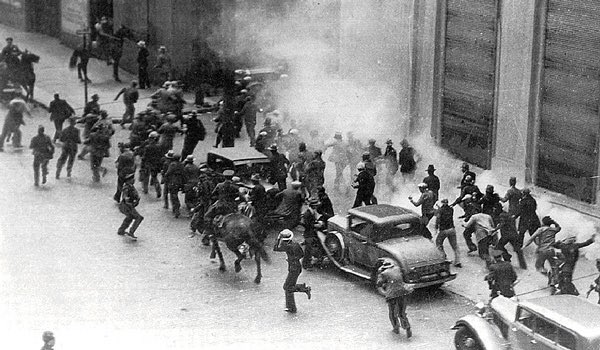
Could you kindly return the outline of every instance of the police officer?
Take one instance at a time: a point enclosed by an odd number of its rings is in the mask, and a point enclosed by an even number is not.
[[[120,212],[124,214],[125,218],[118,230],[118,235],[126,235],[136,240],[135,232],[141,223],[144,217],[139,214],[135,208],[139,204],[140,198],[138,193],[134,186],[134,173],[128,173],[124,178],[125,182],[122,189],[122,197],[119,206]],[[125,231],[128,229],[129,227],[129,231]]]
[[[306,285],[305,283],[301,284],[297,283],[298,278],[302,271],[302,266],[300,260],[304,255],[304,253],[299,243],[293,241],[293,231],[286,229],[279,233],[275,244],[274,251],[283,252],[287,253],[288,270],[288,274],[284,283],[283,288],[285,292],[285,298],[286,306],[284,311],[291,313],[296,313],[297,311],[295,300],[294,293],[299,292],[307,293],[306,294],[309,300],[311,297],[311,287]]]

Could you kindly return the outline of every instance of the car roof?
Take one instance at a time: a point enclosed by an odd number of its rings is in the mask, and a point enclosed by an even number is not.
[[[408,209],[387,204],[379,204],[377,205],[372,205],[353,208],[348,210],[349,214],[372,222],[379,225],[393,224],[403,222],[413,222],[419,220],[419,216],[414,212]]]
[[[234,165],[238,165],[254,163],[269,163],[270,161],[268,157],[264,154],[251,147],[230,147],[226,148],[219,148],[208,152],[208,155],[212,154],[232,161]]]
[[[553,295],[522,301],[520,305],[546,317],[582,335],[596,339],[600,339],[600,306],[591,303],[580,297],[569,295]]]

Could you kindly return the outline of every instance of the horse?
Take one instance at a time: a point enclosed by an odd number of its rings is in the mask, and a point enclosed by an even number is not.
[[[9,81],[15,86],[22,87],[25,91],[25,101],[28,101],[34,97],[34,89],[36,78],[33,63],[39,63],[40,57],[26,50],[21,53],[20,57],[15,59],[13,69],[10,70],[4,63],[0,69],[0,88],[3,89],[8,86]]]
[[[261,258],[267,262],[270,262],[270,258],[266,252],[263,244],[264,238],[255,233],[255,224],[252,219],[241,213],[237,212],[225,215],[220,219],[220,223],[211,237],[213,251],[211,255],[215,254],[219,256],[220,264],[219,271],[226,271],[226,267],[222,253],[220,249],[218,241],[222,241],[226,244],[227,248],[235,254],[237,258],[234,263],[236,273],[241,271],[241,261],[246,258],[246,253],[241,251],[246,244],[250,254],[254,256],[257,269],[257,274],[254,281],[258,285],[261,281],[262,276],[261,269]]]

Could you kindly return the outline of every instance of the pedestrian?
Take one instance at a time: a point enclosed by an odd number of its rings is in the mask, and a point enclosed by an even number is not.
[[[522,191],[522,195],[520,200],[515,218],[519,218],[518,227],[518,231],[520,236],[521,242],[524,242],[525,232],[529,232],[530,237],[540,226],[540,221],[536,211],[537,209],[537,204],[536,200],[532,197],[530,188],[524,188]]]
[[[151,86],[148,74],[148,62],[149,52],[146,46],[146,41],[140,41],[137,43],[138,49],[137,61],[138,65],[138,78],[140,89],[152,88]]]
[[[304,253],[299,243],[295,242],[293,239],[293,231],[286,229],[279,233],[274,247],[274,251],[285,252],[287,256],[288,270],[288,274],[284,283],[283,288],[285,292],[285,301],[286,305],[284,311],[291,313],[296,313],[297,309],[295,301],[294,293],[299,292],[306,293],[309,300],[311,297],[311,287],[306,285],[305,283],[301,284],[297,283],[298,278],[302,271],[302,266],[300,261],[303,257]]]
[[[125,111],[122,118],[120,124],[123,129],[126,123],[132,123],[135,115],[135,104],[139,98],[139,93],[137,87],[138,83],[135,81],[131,81],[130,87],[126,87],[120,90],[114,99],[115,102],[123,94],[123,102],[125,107]]]
[[[54,93],[54,100],[50,102],[48,109],[50,115],[50,119],[54,124],[56,130],[52,140],[54,142],[60,138],[60,134],[63,128],[64,121],[70,117],[75,114],[75,112],[72,107],[68,104],[66,100],[60,99],[59,93]]]
[[[78,119],[78,123],[83,123],[84,125],[83,138],[87,141],[91,132],[92,128],[100,118],[100,106],[98,102],[99,98],[98,94],[93,94],[91,97],[91,101],[88,101],[84,107],[82,118]],[[84,160],[85,155],[89,152],[89,146],[87,142],[84,142],[84,147],[83,145],[82,150],[78,156],[78,160]]]
[[[326,192],[325,188],[320,185],[317,189],[317,194],[320,204],[316,211],[321,215],[321,219],[325,224],[329,219],[335,215],[332,203],[329,197]]]
[[[377,276],[376,285],[383,291],[388,305],[388,312],[390,321],[393,327],[393,332],[398,334],[400,326],[405,329],[407,338],[412,337],[412,330],[406,312],[406,296],[410,294],[414,289],[414,284],[409,284],[404,282],[403,274],[401,269],[394,261],[389,258],[381,258],[377,260],[380,266],[377,271]]]
[[[184,160],[184,177],[186,182],[183,187],[184,197],[184,202],[189,213],[191,218],[191,209],[195,207],[197,199],[195,188],[198,184],[200,176],[200,168],[194,164],[194,157],[192,154],[188,154]]]
[[[418,187],[421,194],[418,200],[414,201],[412,196],[408,197],[409,201],[416,207],[421,206],[422,215],[421,220],[426,227],[431,219],[435,214],[434,206],[436,201],[435,196],[432,191],[428,189],[427,184],[423,183],[419,183]],[[432,237],[425,237],[430,239]]]
[[[373,194],[375,186],[375,182],[373,177],[370,173],[366,171],[364,163],[358,162],[357,169],[358,173],[356,178],[352,187],[357,189],[356,197],[352,208],[360,207],[364,202],[364,205],[372,205],[371,201]]]
[[[472,181],[472,184],[474,184],[476,180],[476,174],[468,169],[470,169],[469,163],[463,162],[461,166],[461,170],[463,174],[460,185],[458,188],[461,189],[467,185],[471,184],[471,183],[467,181],[469,176]]]
[[[129,143],[132,150],[136,151],[140,146],[142,146],[147,139],[149,134],[153,130],[147,125],[145,120],[141,114],[137,114],[133,119],[133,121],[130,127]]]
[[[393,142],[390,138],[386,142],[386,148],[383,157],[385,159],[387,168],[386,179],[386,183],[393,192],[396,188],[393,181],[399,167],[398,162],[398,157],[396,149],[393,146]]]
[[[586,297],[587,299],[592,291],[597,292],[598,296],[598,303],[600,306],[600,275],[598,275],[598,277],[594,280],[590,286],[588,292],[586,293]],[[596,268],[599,273],[600,271],[600,259],[596,259]]]
[[[121,152],[115,162],[117,170],[117,188],[113,198],[118,204],[120,202],[122,189],[126,179],[130,173],[135,173],[136,169],[135,160],[135,156],[131,149],[129,144],[123,143],[119,143],[118,146]]]
[[[366,151],[367,152],[369,153],[369,157],[372,162],[374,167],[376,168],[378,164],[382,159],[382,152],[380,147],[376,146],[376,140],[374,139],[369,139],[368,141],[368,145]],[[375,177],[377,173],[377,170],[375,170],[375,174],[373,176]],[[367,170],[369,170],[369,168],[367,165]]]
[[[595,242],[595,235],[583,242],[577,243],[575,235],[570,235],[550,245],[554,248],[560,249],[563,259],[563,263],[560,269],[560,275],[561,285],[560,289],[562,293],[560,294],[566,294],[579,295],[579,293],[572,283],[573,275],[575,267],[580,255],[580,249],[590,245]],[[569,286],[566,288],[563,286]]]
[[[535,266],[537,271],[543,274],[547,274],[548,273],[544,266],[546,261],[551,263],[554,256],[554,251],[552,246],[555,242],[555,236],[561,230],[561,226],[551,218],[548,216],[542,217],[542,225],[535,231],[524,245],[523,248],[525,248],[535,241],[537,245]]]
[[[465,180],[465,185],[461,189],[461,193],[451,205],[452,206],[462,203],[464,199],[467,195],[471,196],[471,201],[478,203],[483,195],[479,189],[474,183],[474,179],[469,176],[467,176]]]
[[[170,163],[174,161],[174,156],[175,154],[173,150],[169,150],[161,159],[161,184],[163,184],[163,195],[162,193],[164,203],[163,208],[168,210],[169,206],[169,194],[170,192],[168,187],[168,183],[166,180],[166,173],[169,167]],[[160,148],[163,149],[162,145]]]
[[[119,206],[120,212],[126,216],[118,230],[118,235],[126,235],[136,240],[135,232],[143,220],[145,218],[134,208],[139,204],[140,198],[138,193],[134,186],[134,173],[130,173],[125,176],[122,192],[122,197]]]
[[[15,98],[9,102],[9,109],[5,119],[0,137],[0,152],[4,152],[4,144],[7,138],[12,134],[12,145],[14,149],[23,147],[21,143],[22,135],[20,128],[21,125],[25,125],[23,115],[27,110],[25,102],[20,98]]]
[[[292,229],[299,225],[301,220],[301,210],[304,203],[304,198],[301,189],[301,183],[297,181],[293,181],[291,184],[291,188],[287,188],[276,194],[275,199],[279,204],[273,212],[271,216],[283,219],[283,226],[287,228]]]
[[[141,151],[141,159],[140,180],[142,183],[143,194],[148,194],[148,185],[154,186],[157,198],[161,198],[161,187],[158,179],[158,175],[161,171],[162,165],[163,149],[158,142],[159,135],[156,131],[152,131],[149,135],[147,141]]]
[[[220,138],[222,143],[222,148],[227,148],[235,146],[235,125],[232,121],[226,120],[221,125],[218,130],[218,138]]]
[[[154,68],[156,71],[158,76],[158,80],[157,85],[161,86],[167,81],[171,81],[171,75],[172,63],[170,55],[168,54],[165,46],[160,46],[158,51],[157,60]]]
[[[519,202],[522,196],[522,191],[515,186],[517,181],[516,177],[510,177],[509,182],[510,187],[507,191],[505,195],[501,200],[503,203],[508,202],[508,213],[511,215],[517,215],[519,206]]]
[[[375,164],[371,158],[371,154],[368,152],[364,152],[362,155],[362,163],[364,163],[366,171],[370,173],[375,179],[377,175],[377,168]]]
[[[260,182],[260,174],[256,173],[252,174],[250,179],[252,183],[252,187],[249,194],[249,199],[251,203],[255,209],[255,217],[258,222],[262,223],[267,212],[267,203],[266,190],[264,186]]]
[[[522,250],[522,243],[516,228],[514,217],[508,213],[503,211],[498,215],[498,224],[497,228],[500,228],[501,236],[494,249],[501,251],[502,255],[504,261],[510,262],[512,257],[505,247],[509,242],[511,244],[518,258],[520,268],[526,269],[527,265]]]
[[[188,155],[192,155],[196,146],[199,142],[204,140],[206,136],[206,130],[201,120],[197,118],[197,111],[191,111],[189,119],[184,119],[183,122],[186,126],[185,135],[183,143],[182,153],[182,158],[186,158]]]
[[[256,116],[258,112],[258,107],[256,104],[254,95],[250,95],[246,98],[246,102],[242,109],[239,113],[241,116],[245,125],[248,137],[250,141],[250,147],[255,147],[255,134],[256,120]]]
[[[438,234],[436,238],[436,247],[445,254],[443,245],[445,239],[448,239],[454,253],[454,266],[460,268],[462,267],[459,250],[457,243],[456,231],[453,216],[454,213],[453,208],[448,205],[448,199],[441,199],[441,207],[437,210],[436,217],[436,229],[438,230]]]
[[[57,162],[56,179],[59,179],[62,168],[66,161],[67,165],[67,177],[71,177],[74,161],[77,154],[78,144],[81,144],[80,130],[75,126],[76,122],[76,118],[73,116],[68,119],[69,121],[69,126],[62,131],[60,135],[60,140],[63,144],[61,154]]]
[[[286,181],[288,172],[291,164],[289,160],[282,154],[278,152],[278,148],[276,144],[272,144],[268,149],[271,153],[270,162],[271,166],[270,177],[270,182],[273,184],[277,184],[279,190],[285,190],[287,187]]]
[[[332,150],[328,160],[335,164],[335,168],[334,191],[340,191],[340,186],[343,182],[343,172],[346,167],[348,163],[347,145],[343,142],[342,133],[340,132],[336,132],[332,140],[331,140],[325,144],[326,148],[332,148]]]
[[[499,294],[507,298],[511,298],[515,296],[514,286],[517,280],[517,276],[510,262],[502,260],[502,252],[497,250],[491,250],[491,263],[488,268],[489,272],[483,279],[488,282],[489,289],[491,290],[490,297],[491,299],[496,298]]]
[[[482,212],[491,215],[495,222],[497,223],[498,217],[503,210],[502,209],[501,199],[498,194],[494,192],[494,187],[491,185],[487,185],[485,194],[481,198],[479,201],[480,206],[481,204]]]
[[[92,81],[88,78],[87,69],[88,62],[92,55],[90,45],[91,44],[86,41],[83,42],[85,43],[75,49],[70,59],[69,66],[72,68],[77,68],[77,72],[79,80],[83,82],[91,83]]]
[[[171,199],[172,209],[174,217],[177,218],[180,216],[180,209],[179,192],[183,190],[186,183],[185,172],[183,163],[180,162],[181,156],[175,153],[172,160],[169,164],[166,172],[165,173],[165,179],[166,187],[168,187],[170,199]]]
[[[491,262],[489,252],[489,248],[494,240],[496,230],[491,216],[484,213],[477,213],[472,215],[468,222],[462,226],[465,228],[463,235],[469,249],[468,253],[478,250],[479,257],[485,261],[488,266]],[[471,237],[472,233],[475,233],[477,245],[472,242]]]
[[[317,210],[317,209],[321,204],[317,198],[309,198],[308,203],[308,207],[302,215],[301,223],[304,228],[303,236],[304,238],[304,255],[302,261],[302,267],[305,269],[310,269],[313,267],[312,258],[320,259],[321,258],[318,247],[320,244],[317,235],[317,229],[323,227],[323,223],[320,219],[320,215]]]
[[[102,166],[103,159],[108,156],[108,154],[110,147],[110,132],[105,126],[101,125],[97,127],[93,127],[88,140],[87,139],[90,153],[90,165],[92,172],[92,176],[93,182],[100,182],[100,173],[102,170],[102,178],[107,174],[107,169]]]
[[[429,189],[434,193],[436,201],[439,197],[439,191],[441,186],[439,177],[434,174],[435,170],[436,170],[433,164],[429,164],[427,170],[428,176],[427,176],[423,179],[423,183],[427,184],[428,188]]]
[[[400,170],[404,184],[407,181],[413,181],[415,173],[416,167],[416,156],[414,148],[413,149],[405,138],[401,142],[402,149],[400,150],[398,162],[400,167]]]
[[[43,331],[42,339],[44,343],[43,348],[42,346],[41,350],[52,350],[54,349],[55,341],[55,337],[52,331],[46,331],[44,333]]]
[[[30,147],[33,151],[34,159],[33,163],[34,175],[34,183],[36,187],[39,186],[40,167],[42,174],[42,184],[47,183],[48,165],[49,160],[52,159],[55,149],[50,137],[44,133],[45,129],[41,124],[38,128],[38,134],[31,139]]]
[[[318,188],[323,186],[325,180],[324,177],[324,172],[326,167],[326,163],[322,159],[322,150],[317,150],[313,152],[312,159],[306,164],[305,169],[307,188],[310,196],[314,196]]]

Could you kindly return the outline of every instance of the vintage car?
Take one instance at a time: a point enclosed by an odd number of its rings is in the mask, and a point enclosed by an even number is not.
[[[207,158],[206,163],[209,168],[219,173],[226,169],[233,169],[237,176],[247,181],[254,172],[264,176],[270,163],[270,159],[264,154],[249,146],[235,146],[237,147],[223,148],[217,148],[207,153]]]
[[[458,320],[453,328],[456,332],[454,341],[456,349],[496,350],[505,349],[528,349],[584,350],[600,349],[600,306],[591,303],[582,298],[570,295],[553,295],[517,302],[501,296],[493,299],[488,305],[478,304],[478,310],[477,314],[468,315]]]
[[[448,281],[455,279],[456,275],[450,272],[450,263],[442,252],[438,250],[432,241],[424,237],[427,227],[420,221],[420,216],[411,210],[386,204],[380,204],[349,209],[347,216],[336,215],[328,220],[327,230],[323,232],[319,231],[318,235],[323,248],[328,256],[339,269],[374,282],[377,280],[378,259],[384,257],[392,258],[403,270],[405,282],[415,284],[415,288],[437,287]]]

